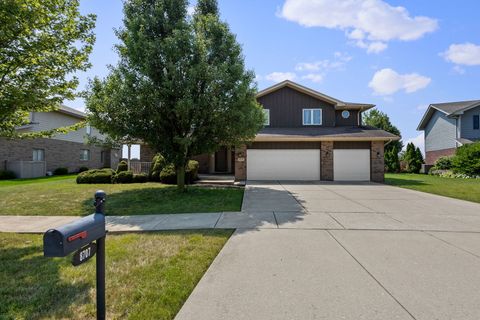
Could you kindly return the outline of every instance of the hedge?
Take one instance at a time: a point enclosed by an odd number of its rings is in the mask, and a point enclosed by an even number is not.
[[[16,174],[12,171],[6,170],[0,170],[0,180],[14,179],[16,178]]]
[[[123,160],[119,162],[117,168],[116,172],[118,173],[123,172],[128,170],[128,165],[126,161]]]
[[[133,183],[144,183],[148,182],[148,175],[144,173],[139,173],[141,174],[134,174],[133,177]]]
[[[132,183],[133,181],[133,172],[131,171],[123,171],[119,172],[115,175],[112,178],[112,182],[115,183]]]
[[[76,182],[79,184],[103,184],[112,183],[112,179],[115,174],[115,172],[113,169],[109,169],[105,168],[106,169],[95,169],[82,172],[77,175]]]
[[[68,168],[62,167],[58,167],[60,168],[56,168],[53,172],[53,175],[67,175],[68,173]]]
[[[165,184],[177,184],[177,177],[175,169],[173,163],[164,167],[160,174],[160,181]],[[185,183],[190,184],[197,180],[198,180],[198,171],[199,165],[198,161],[190,160],[186,166],[185,175]]]
[[[164,157],[159,154],[155,155],[152,161],[152,165],[151,170],[149,174],[149,180],[152,181],[159,182],[160,180],[160,175],[161,171],[165,168],[166,164]]]

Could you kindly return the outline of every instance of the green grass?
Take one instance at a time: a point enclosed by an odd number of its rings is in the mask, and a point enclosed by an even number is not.
[[[436,176],[420,174],[385,174],[385,183],[396,186],[440,195],[480,203],[480,179],[469,179],[447,178]]]
[[[93,209],[93,196],[96,190],[103,189],[107,194],[106,215],[131,215],[177,213],[240,211],[243,197],[243,188],[223,187],[189,186],[184,193],[177,192],[176,187],[157,183],[131,184],[76,184],[74,177],[70,176],[61,178],[55,177],[27,182],[21,180],[16,184],[12,184],[12,181],[0,181],[0,215],[61,215],[70,216],[91,214]]]
[[[106,241],[106,294],[107,318],[150,319],[173,319],[193,289],[232,233],[230,230],[211,230],[209,231],[196,231],[164,232],[137,234],[109,235]],[[0,319],[42,319],[46,318],[65,319],[94,319],[96,314],[95,297],[95,258],[77,267],[72,266],[69,258],[43,258],[42,235],[8,234],[2,233],[0,237]]]
[[[48,177],[28,178],[22,179],[4,180],[0,180],[0,187],[22,185],[36,183],[42,183],[56,181],[73,179],[71,178],[76,177],[76,174],[68,174],[70,175],[54,176]]]

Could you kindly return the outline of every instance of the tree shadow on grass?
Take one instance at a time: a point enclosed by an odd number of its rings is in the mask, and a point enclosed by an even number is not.
[[[68,310],[70,305],[77,304],[89,303],[89,293],[90,285],[85,282],[78,281],[75,285],[64,282],[61,278],[60,270],[67,262],[61,259],[44,258],[40,253],[44,250],[36,242],[29,246],[20,248],[10,247],[0,249],[0,302],[0,319],[35,319],[47,317],[52,318],[75,318],[75,314]],[[26,242],[22,237],[18,236],[19,241]]]

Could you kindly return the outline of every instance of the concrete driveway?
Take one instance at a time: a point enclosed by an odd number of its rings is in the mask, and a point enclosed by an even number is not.
[[[243,214],[250,224],[238,229],[219,254],[175,319],[480,319],[480,205],[453,199],[378,184],[300,183],[260,183],[250,182],[247,186],[243,206]]]

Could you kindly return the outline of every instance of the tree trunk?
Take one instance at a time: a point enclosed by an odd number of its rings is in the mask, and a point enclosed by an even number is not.
[[[179,166],[176,171],[177,173],[177,187],[178,191],[184,192],[185,190],[185,166]]]

